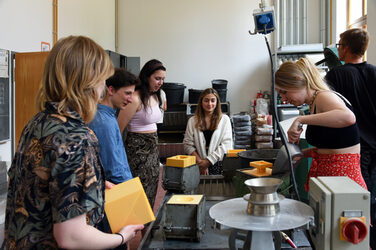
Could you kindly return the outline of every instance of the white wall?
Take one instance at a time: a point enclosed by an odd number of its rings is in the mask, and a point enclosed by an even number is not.
[[[0,0],[0,28],[1,32],[0,39],[0,48],[20,52],[41,51],[41,41],[49,43],[52,46],[53,37],[52,32],[53,28],[53,8],[51,0]],[[58,34],[59,38],[69,35],[82,35],[89,36],[106,49],[114,50],[115,46],[115,4],[114,0],[82,0],[78,1],[68,0],[58,1]],[[4,144],[0,144],[0,160],[11,161],[11,143],[8,142]]]
[[[41,41],[45,42],[52,43],[52,0],[0,0],[0,28],[1,32],[0,39],[0,48],[21,52],[26,51],[41,51]]]
[[[1,32],[0,39],[0,48],[19,52],[30,51],[41,51],[41,41],[46,42],[51,44],[52,40],[52,1],[48,0],[36,0],[32,1],[26,0],[0,0],[0,28]],[[0,158],[4,161],[11,161],[11,141],[0,144]]]
[[[62,0],[58,2],[59,6],[58,23],[59,24],[58,31],[58,37],[60,38],[72,35],[82,35],[90,37],[104,48],[115,51],[115,1],[105,0]]]
[[[375,16],[376,10],[376,1],[372,0],[368,0],[367,2],[368,4],[367,9],[368,7],[367,24],[367,28],[371,38],[370,43],[370,45],[367,54],[367,61],[372,64],[376,66],[376,14]]]
[[[0,43],[0,48],[20,52],[41,51],[41,41],[52,44],[53,16],[52,18],[53,8],[51,0],[0,0],[0,26],[1,30]],[[89,36],[106,49],[114,50],[115,46],[115,0],[82,0],[78,1],[72,0],[65,0],[63,1],[58,1],[58,38],[70,35],[82,35]]]
[[[211,80],[218,78],[229,80],[227,98],[231,104],[231,113],[250,110],[250,104],[259,89],[266,90],[271,89],[271,74],[269,56],[263,35],[249,36],[248,30],[254,30],[252,11],[257,8],[260,1],[252,0],[177,0],[121,0],[119,4],[119,31],[119,52],[128,56],[141,56],[141,66],[150,59],[156,58],[162,61],[167,68],[166,82],[180,82],[185,84],[187,88],[204,89],[211,86]]]

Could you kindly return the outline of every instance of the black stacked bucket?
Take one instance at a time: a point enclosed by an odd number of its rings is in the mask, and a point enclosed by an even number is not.
[[[190,104],[197,104],[199,100],[199,98],[201,94],[203,91],[204,90],[193,89],[189,89],[188,92],[189,94],[188,99]]]
[[[184,84],[179,83],[165,82],[162,86],[162,88],[166,94],[167,102],[168,105],[174,105],[182,103],[184,98],[184,91],[186,87]]]
[[[217,91],[221,102],[226,102],[227,90],[227,85],[228,81],[223,79],[214,79],[216,80],[212,80],[212,88],[216,90]]]

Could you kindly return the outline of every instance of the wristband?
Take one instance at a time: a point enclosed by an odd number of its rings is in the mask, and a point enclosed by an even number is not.
[[[122,240],[119,246],[120,246],[124,244],[124,239],[123,235],[119,233],[114,233],[121,236]]]

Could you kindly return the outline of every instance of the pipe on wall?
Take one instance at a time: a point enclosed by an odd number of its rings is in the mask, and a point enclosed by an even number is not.
[[[289,28],[288,26],[289,34],[289,44],[293,44],[294,42],[294,32],[295,34],[294,25],[294,0],[289,0],[288,7],[288,13],[291,13],[288,16],[288,22]]]
[[[327,14],[326,7],[326,1],[324,0],[320,0],[320,42],[324,44],[325,47],[327,45],[326,38],[326,18]]]
[[[301,43],[300,34],[300,6],[299,4],[300,0],[295,0],[294,7],[294,19],[295,25],[294,40],[294,44],[299,44]]]
[[[53,0],[53,29],[52,33],[53,37],[53,45],[57,42],[58,38],[58,0]]]
[[[307,0],[303,0],[302,5],[302,13],[303,11],[302,20],[302,25],[303,23],[302,31],[303,35],[302,39],[303,39],[302,43],[305,44],[307,43]]]
[[[118,37],[119,32],[118,32],[119,30],[118,25],[119,27],[118,22],[119,24],[118,15],[119,10],[118,5],[118,0],[115,0],[115,52],[118,52],[119,48],[119,35]]]
[[[280,21],[281,19],[280,32],[280,38],[281,36],[280,42],[280,46],[286,45],[287,44],[286,37],[287,30],[286,29],[287,25],[286,14],[286,0],[281,0],[281,6],[280,10],[281,16]]]

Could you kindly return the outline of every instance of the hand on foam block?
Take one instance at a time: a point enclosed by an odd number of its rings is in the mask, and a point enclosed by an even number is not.
[[[124,226],[128,225],[141,224],[145,224],[155,220],[155,217],[139,178],[137,177],[117,185],[116,185],[110,189],[105,189],[105,210],[107,218],[113,233],[119,232]]]

